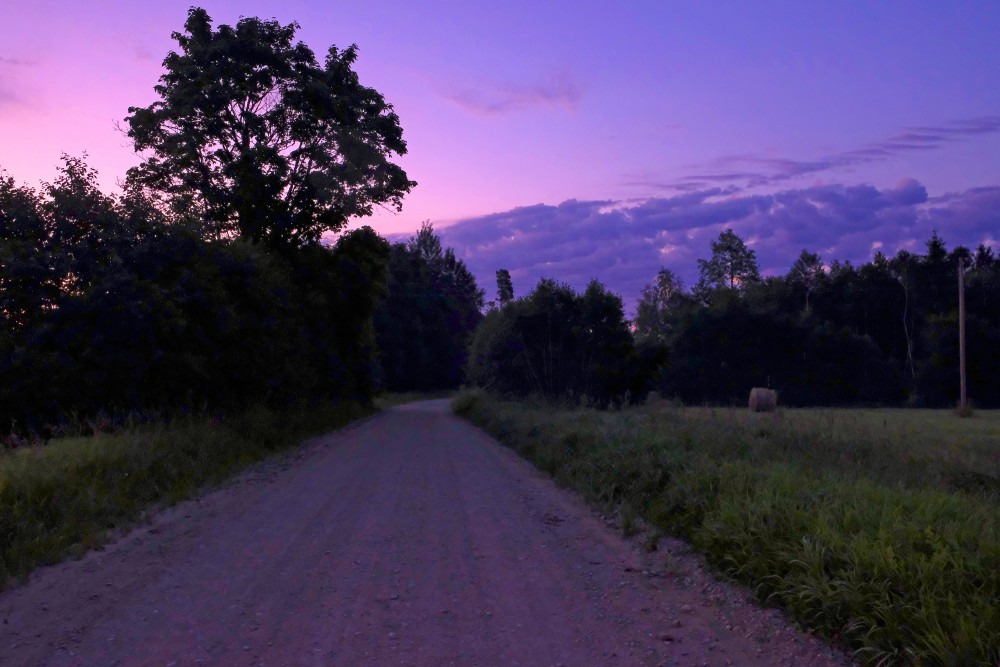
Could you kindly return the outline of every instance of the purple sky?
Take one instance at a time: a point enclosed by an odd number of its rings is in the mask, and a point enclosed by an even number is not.
[[[301,23],[300,37],[321,54],[330,45],[359,44],[361,81],[380,90],[398,111],[411,152],[400,162],[418,184],[399,215],[381,213],[369,222],[385,234],[411,233],[427,218],[470,264],[491,296],[495,268],[510,268],[519,294],[544,274],[581,286],[594,276],[621,292],[630,311],[637,293],[662,264],[692,282],[710,240],[730,225],[756,248],[765,272],[784,272],[804,246],[831,259],[867,260],[878,246],[891,255],[899,246],[919,251],[935,227],[949,245],[1000,241],[1000,2],[583,2],[306,2],[203,1],[216,23],[233,23],[245,14]],[[178,2],[6,0],[0,30],[0,167],[29,185],[53,177],[60,153],[88,153],[108,190],[137,159],[114,127],[132,105],[150,104],[162,61],[192,2]]]

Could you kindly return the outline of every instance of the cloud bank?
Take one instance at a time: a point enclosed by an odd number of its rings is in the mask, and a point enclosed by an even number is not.
[[[528,293],[541,277],[552,277],[580,288],[595,277],[623,296],[627,312],[633,310],[642,287],[651,281],[660,266],[675,270],[689,286],[697,281],[697,259],[710,256],[709,245],[725,227],[732,227],[755,251],[764,274],[784,274],[803,248],[820,253],[825,261],[849,260],[857,264],[869,260],[879,248],[891,257],[899,248],[921,253],[933,230],[937,230],[949,246],[1000,245],[1000,185],[931,197],[921,183],[907,177],[891,188],[879,189],[870,185],[827,185],[755,195],[718,187],[636,202],[568,200],[560,204],[519,207],[509,211],[468,219],[439,230],[443,242],[465,260],[490,299],[495,294],[495,269],[510,269],[517,295]]]

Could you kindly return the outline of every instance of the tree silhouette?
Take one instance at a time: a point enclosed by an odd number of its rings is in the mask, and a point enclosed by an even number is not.
[[[672,327],[672,316],[684,300],[684,288],[681,279],[669,269],[661,268],[658,272],[655,281],[643,288],[638,304],[634,322],[636,339],[664,343]]]
[[[498,301],[501,307],[511,302],[514,298],[514,292],[510,272],[506,269],[498,269],[496,274],[498,297]]]
[[[789,283],[801,289],[805,294],[805,309],[808,314],[810,308],[810,296],[816,289],[825,274],[820,256],[816,253],[811,253],[804,249],[792,266],[787,277]]]
[[[712,256],[709,260],[698,259],[700,279],[695,291],[702,295],[716,289],[740,290],[751,283],[761,281],[756,260],[755,252],[747,247],[744,241],[732,229],[728,228],[722,232],[717,240],[711,243]]]
[[[342,50],[331,46],[321,67],[307,45],[293,41],[298,25],[244,17],[235,26],[221,25],[215,30],[205,9],[191,7],[183,32],[173,33],[181,52],[170,51],[163,63],[165,71],[155,89],[160,99],[147,107],[129,107],[128,133],[137,151],[146,155],[142,163],[129,171],[128,179],[194,208],[207,225],[207,235],[219,238],[236,236],[272,246],[300,245],[317,242],[324,232],[342,230],[350,217],[371,215],[374,206],[386,204],[400,210],[402,196],[415,185],[389,157],[407,152],[397,114],[376,90],[363,86],[352,68],[358,53],[354,45]]]

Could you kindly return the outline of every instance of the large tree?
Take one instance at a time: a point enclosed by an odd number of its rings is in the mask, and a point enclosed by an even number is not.
[[[643,288],[637,306],[636,316],[633,323],[636,340],[664,343],[670,334],[679,309],[683,304],[686,297],[682,280],[671,269],[661,268],[654,281]]]
[[[511,302],[514,298],[514,293],[511,275],[507,269],[499,269],[496,271],[497,291],[497,300],[501,308]]]
[[[715,289],[741,290],[751,283],[760,281],[759,271],[754,250],[748,248],[744,241],[731,229],[727,228],[722,232],[717,240],[711,242],[712,257],[708,260],[698,259],[700,279],[695,291],[702,296]]]
[[[165,71],[155,89],[160,99],[147,107],[129,107],[128,132],[136,150],[146,156],[142,163],[129,171],[129,179],[195,208],[208,225],[208,233],[216,238],[237,236],[273,246],[299,245],[317,242],[324,232],[341,230],[351,217],[370,215],[375,205],[388,205],[400,210],[402,197],[415,185],[389,157],[407,152],[398,117],[379,92],[362,85],[352,67],[357,57],[356,45],[342,50],[331,46],[321,67],[310,47],[294,40],[297,25],[252,17],[213,29],[212,20],[204,9],[191,7],[183,32],[172,33],[181,50],[169,53],[163,63]]]
[[[810,252],[804,249],[793,264],[786,278],[788,283],[804,293],[805,303],[805,312],[810,312],[810,297],[817,288],[825,276],[823,265],[819,254]]]

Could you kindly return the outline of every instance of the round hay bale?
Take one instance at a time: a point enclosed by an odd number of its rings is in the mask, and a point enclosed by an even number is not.
[[[749,398],[749,409],[753,412],[772,412],[776,410],[777,406],[777,396],[775,391],[770,389],[756,387],[751,390]]]

